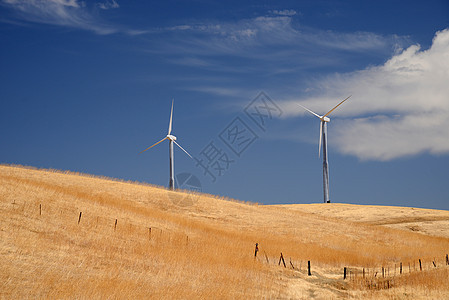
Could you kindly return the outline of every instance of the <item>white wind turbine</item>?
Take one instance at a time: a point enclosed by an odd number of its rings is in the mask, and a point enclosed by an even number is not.
[[[175,187],[174,180],[174,156],[173,143],[175,144],[182,150],[191,158],[193,157],[183,148],[179,145],[176,141],[177,138],[175,136],[171,135],[172,128],[173,110],[174,99],[173,98],[172,102],[170,118],[168,132],[167,136],[158,142],[149,147],[139,153],[142,153],[157,145],[165,140],[169,140],[169,151],[170,171],[169,189],[173,191]]]
[[[321,144],[323,144],[323,183],[324,203],[330,203],[329,194],[329,171],[328,167],[327,144],[327,123],[330,122],[330,118],[328,117],[335,109],[352,96],[352,95],[346,98],[324,115],[322,117],[309,109],[305,107],[300,104],[299,105],[306,110],[317,117],[321,120],[320,125],[319,149],[319,157],[321,152]]]

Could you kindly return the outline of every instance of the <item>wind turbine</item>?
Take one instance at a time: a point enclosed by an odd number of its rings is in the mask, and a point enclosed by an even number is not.
[[[191,158],[193,157],[183,148],[179,145],[176,141],[177,138],[173,135],[171,135],[172,128],[173,110],[174,99],[173,98],[172,103],[170,117],[168,132],[167,136],[158,142],[149,147],[139,153],[142,153],[146,151],[160,143],[166,140],[169,140],[169,163],[170,173],[169,188],[170,190],[174,190],[175,186],[174,181],[174,154],[173,143],[175,144],[182,150]]]
[[[321,152],[321,145],[323,145],[323,183],[324,203],[330,203],[329,194],[329,174],[327,150],[327,123],[330,122],[330,118],[328,117],[335,109],[352,96],[352,95],[346,98],[324,115],[322,116],[319,115],[307,108],[299,104],[300,106],[312,114],[320,119],[320,126],[319,149],[319,157]]]

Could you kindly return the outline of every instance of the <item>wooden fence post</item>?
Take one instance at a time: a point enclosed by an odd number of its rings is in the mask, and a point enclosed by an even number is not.
[[[365,280],[365,268],[363,268],[363,277]]]
[[[449,257],[447,253],[446,256],[446,265],[449,265]]]
[[[313,275],[311,273],[311,264],[309,259],[308,264],[308,276],[309,276]]]
[[[81,211],[79,215],[78,224],[79,224],[82,216],[82,212]]]
[[[348,268],[344,267],[344,278],[342,279],[346,280],[347,269]]]
[[[279,261],[278,265],[280,265],[281,261],[282,261],[285,268],[286,268],[286,266],[283,256],[282,252],[281,252]]]
[[[402,274],[402,261],[400,264],[400,274]]]
[[[382,269],[382,277],[385,278],[385,271],[383,266]]]
[[[40,204],[39,207],[39,215],[41,215],[42,211],[42,204]]]
[[[114,232],[116,230],[117,224],[117,219],[115,219]]]
[[[420,272],[421,270],[422,272],[422,266],[421,259],[419,259]]]
[[[290,257],[290,264],[293,270],[294,269],[295,269],[294,265],[293,265]]]

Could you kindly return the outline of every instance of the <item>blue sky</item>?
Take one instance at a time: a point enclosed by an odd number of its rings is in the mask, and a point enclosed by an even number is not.
[[[204,192],[267,204],[322,202],[322,162],[318,155],[319,120],[307,113],[295,103],[300,103],[322,115],[347,96],[353,96],[333,113],[328,128],[329,140],[330,198],[332,202],[423,207],[449,209],[447,169],[449,165],[449,133],[446,122],[449,115],[449,1],[158,1],[0,0],[0,163],[25,165],[83,172],[168,186],[168,143],[163,143],[141,154],[138,153],[167,135],[171,101],[175,98],[173,132],[179,143],[196,159],[191,159],[179,149],[175,149],[175,173],[191,173],[199,179]]]

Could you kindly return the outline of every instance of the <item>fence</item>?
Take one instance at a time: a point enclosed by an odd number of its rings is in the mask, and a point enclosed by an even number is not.
[[[449,267],[449,255],[445,254],[440,257],[429,260],[424,260],[420,258],[408,261],[387,264],[377,267],[342,267],[340,280],[346,281],[363,288],[372,289],[389,289],[395,286],[397,281],[401,276],[438,269],[445,267]],[[133,230],[137,229],[145,234],[149,240],[154,240],[161,239],[163,229],[152,226],[145,227],[125,222],[119,222],[119,218],[112,218],[96,216],[88,216],[95,219],[96,224],[109,222],[111,230],[115,232],[121,226],[127,226],[129,228],[135,227]],[[290,259],[288,266],[285,260],[284,255],[281,251],[277,265],[286,268],[302,272],[303,261],[295,262]],[[82,211],[76,212],[77,220],[77,226],[82,226],[86,217]],[[313,276],[312,263],[309,259],[307,262],[307,276]],[[44,206],[41,204],[37,207],[39,218],[43,217]],[[259,244],[256,244],[256,248],[254,254],[254,258],[257,259],[257,253],[260,252]],[[266,252],[263,251],[266,263],[270,265],[270,260]],[[189,235],[184,236],[186,244],[189,244]],[[170,241],[170,232],[166,230],[168,234],[168,241]],[[13,206],[18,205],[14,200]],[[273,259],[275,265],[277,260]],[[155,230],[159,233],[156,236]]]
[[[407,276],[411,274],[425,274],[427,271],[440,269],[444,267],[449,267],[449,254],[444,254],[446,255],[430,260],[417,259],[404,262],[401,262],[386,264],[379,267],[343,267],[340,280],[352,283],[354,285],[362,288],[373,289],[389,289],[395,286],[396,280],[402,276]],[[289,268],[285,262],[284,255],[281,251],[277,265],[286,268],[301,272],[303,261],[293,263],[290,257],[289,264]],[[310,259],[307,262],[307,275],[311,277],[313,273]],[[266,262],[267,264],[271,263],[265,251],[263,251]],[[273,261],[276,263],[277,259]]]
[[[154,226],[143,226],[134,224],[124,221],[120,222],[119,218],[103,216],[91,215],[78,211],[80,212],[76,212],[76,224],[80,229],[85,224],[96,227],[102,225],[106,225],[106,227],[110,227],[112,232],[116,232],[121,228],[125,229],[129,232],[142,232],[136,234],[143,236],[149,240],[160,241],[164,238],[168,241],[173,240],[174,236],[186,241],[186,246],[189,242],[189,235],[171,232],[169,229],[164,229]],[[40,203],[38,207],[38,217],[42,218],[49,214],[44,210],[44,206]],[[69,214],[74,216],[75,212],[72,210],[68,211],[66,210],[62,210],[58,212],[65,215]],[[32,213],[34,210],[34,204],[31,208],[28,204],[28,213]],[[25,212],[25,205],[23,205],[21,211]],[[18,205],[14,200],[13,205]],[[53,213],[57,213],[54,210]]]

